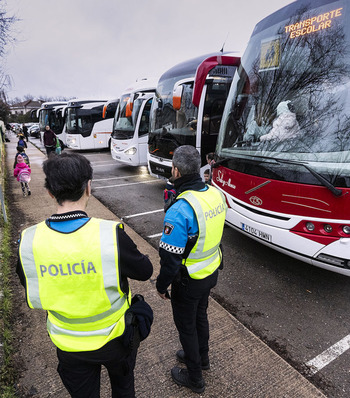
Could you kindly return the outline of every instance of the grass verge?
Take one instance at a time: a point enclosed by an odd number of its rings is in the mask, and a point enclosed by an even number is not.
[[[2,233],[2,239],[0,243],[0,290],[1,294],[0,299],[0,341],[2,344],[3,358],[0,370],[0,398],[13,398],[16,396],[15,389],[15,370],[13,364],[13,335],[11,318],[12,320],[12,301],[11,278],[11,269],[10,267],[12,254],[11,247],[11,221],[6,208],[7,216],[7,224],[1,217],[0,226]]]

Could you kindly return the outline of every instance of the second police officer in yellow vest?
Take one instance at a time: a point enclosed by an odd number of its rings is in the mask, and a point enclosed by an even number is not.
[[[156,287],[159,295],[162,299],[170,298],[168,288],[171,284],[171,301],[174,321],[178,331],[182,349],[176,352],[177,360],[186,364],[186,370],[175,366],[171,371],[172,379],[178,384],[189,388],[193,391],[199,393],[204,392],[205,384],[202,374],[202,370],[209,369],[209,326],[207,316],[208,299],[211,289],[216,285],[218,276],[218,269],[222,264],[222,254],[220,246],[224,225],[227,206],[223,194],[215,188],[207,185],[202,182],[200,175],[201,158],[198,152],[194,147],[186,145],[177,148],[173,154],[172,180],[177,194],[176,199],[166,211],[163,232],[160,243],[159,250],[161,265],[161,269],[157,279]]]

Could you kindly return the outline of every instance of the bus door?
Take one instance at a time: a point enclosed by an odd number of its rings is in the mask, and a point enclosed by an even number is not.
[[[227,83],[211,81],[206,84],[206,91],[202,90],[205,97],[201,99],[201,106],[203,106],[202,121],[200,134],[201,140],[200,145],[200,149],[202,164],[206,164],[206,155],[211,152],[215,152],[216,143],[220,127],[220,125],[229,89],[229,85]]]
[[[153,96],[144,102],[143,107],[139,115],[137,134],[135,134],[137,142],[138,142],[139,164],[147,164],[148,139],[149,127],[150,111],[152,103]]]

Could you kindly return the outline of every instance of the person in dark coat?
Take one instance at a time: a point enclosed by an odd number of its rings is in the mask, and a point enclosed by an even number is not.
[[[56,144],[56,137],[55,133],[51,130],[50,126],[47,125],[45,128],[45,131],[43,136],[44,144],[46,150],[47,156],[49,156],[51,152],[55,152]]]
[[[23,123],[22,130],[23,134],[27,142],[28,142],[28,129],[26,125],[24,124]]]
[[[27,145],[23,135],[21,133],[18,137],[18,141],[17,146],[20,146],[24,148],[27,148]]]

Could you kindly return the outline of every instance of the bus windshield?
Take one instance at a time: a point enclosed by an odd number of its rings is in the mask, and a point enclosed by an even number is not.
[[[68,133],[73,134],[81,134],[82,136],[86,136],[90,135],[93,126],[92,117],[92,109],[83,109],[72,107],[73,108],[68,108],[66,126]]]
[[[119,118],[115,118],[113,129],[112,138],[117,139],[129,139],[133,137],[136,126],[137,121],[141,106],[144,100],[140,98],[136,98],[133,102],[132,116],[126,118],[126,103],[128,102],[123,102],[124,106],[120,110],[118,117]]]
[[[149,140],[149,152],[168,159],[172,159],[173,152],[179,145],[196,145],[196,128],[198,109],[192,104],[192,95],[194,82],[184,83],[181,103],[181,107],[178,111],[173,108],[173,99],[172,95],[174,84],[174,78],[163,81],[163,84],[158,86],[155,99],[153,102],[151,112],[152,113]]]
[[[282,13],[278,13],[263,21],[262,27],[258,25],[250,41],[234,78],[224,112],[217,148],[218,159],[225,160],[224,166],[249,174],[286,181],[308,183],[312,180],[300,162],[304,162],[337,186],[350,186],[350,29],[345,17],[346,1],[341,1],[322,2],[322,6],[311,9],[301,8],[289,19]],[[291,160],[280,162],[272,162],[271,159]]]
[[[50,113],[53,111],[46,109],[42,109],[44,110],[40,110],[39,117],[39,124],[42,128],[44,131],[45,127],[45,126],[50,125]]]
[[[149,135],[149,152],[168,159],[172,159],[173,152],[178,146],[185,145],[189,145],[196,146],[196,139],[198,116],[198,108],[192,103],[193,87],[194,82],[182,83],[183,89],[180,110],[175,110],[172,105],[172,95],[160,95],[156,93],[156,98],[152,106],[151,131]],[[205,161],[205,154],[212,151],[216,141],[218,134],[223,111],[228,94],[232,79],[230,78],[208,78],[206,84],[206,92],[202,120],[200,121],[202,138],[201,147]],[[161,88],[166,87],[167,81]],[[170,84],[175,83],[170,80]]]

